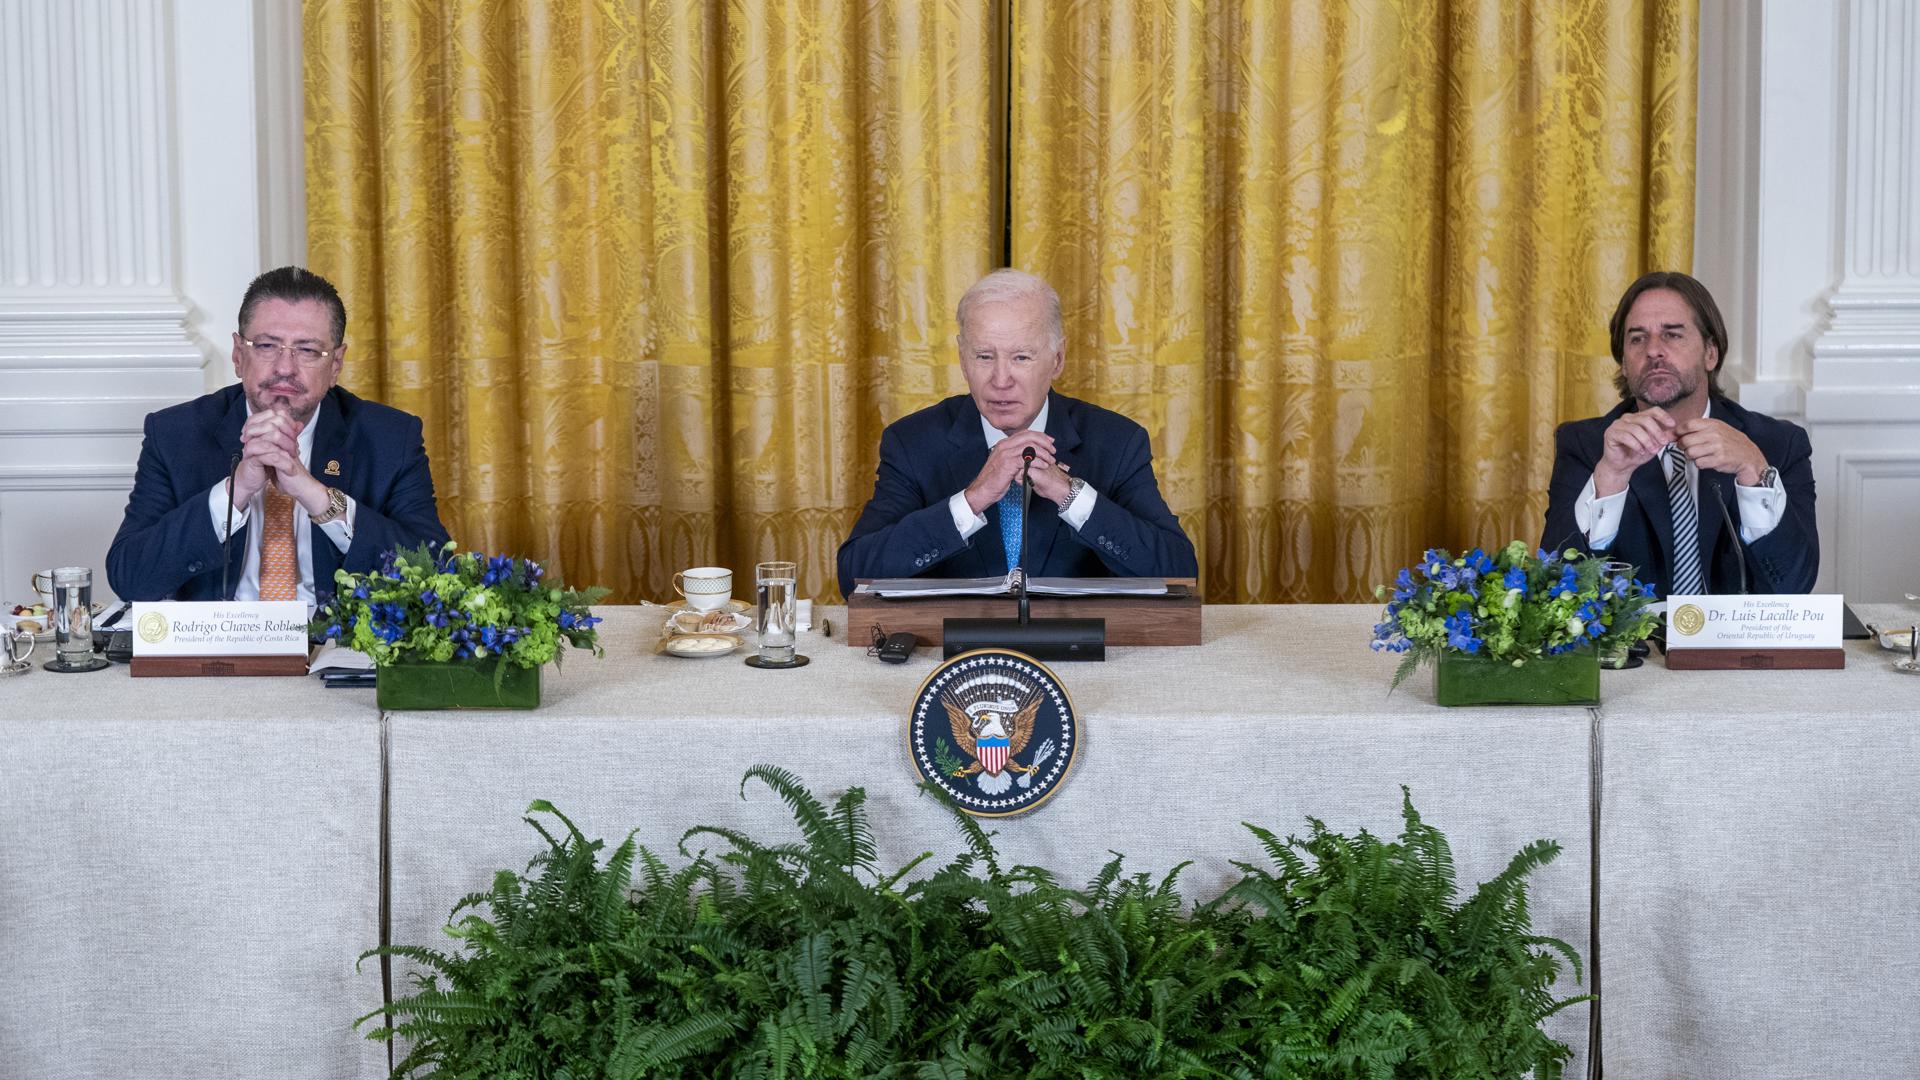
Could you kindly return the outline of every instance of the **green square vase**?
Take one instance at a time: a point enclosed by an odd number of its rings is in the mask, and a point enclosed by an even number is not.
[[[480,661],[401,661],[378,670],[376,684],[377,704],[382,711],[406,711],[456,709],[534,709],[540,705],[540,669],[508,665],[496,686],[496,660]]]
[[[1599,670],[1597,653],[1590,645],[1559,656],[1532,657],[1519,666],[1468,654],[1444,652],[1436,660],[1435,701],[1443,706],[1466,706],[1520,704],[1543,705],[1591,705],[1599,703]]]

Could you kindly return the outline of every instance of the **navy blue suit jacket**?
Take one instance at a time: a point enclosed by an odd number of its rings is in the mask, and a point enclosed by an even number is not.
[[[998,506],[987,510],[988,526],[963,541],[953,521],[947,502],[976,478],[988,455],[980,414],[970,395],[958,395],[896,421],[883,432],[874,492],[837,556],[842,594],[851,594],[858,579],[934,576],[960,578],[1001,576],[1010,569],[998,525]],[[1035,496],[1027,512],[1027,568],[1035,576],[1074,577],[1121,576],[1194,577],[1199,572],[1194,548],[1158,491],[1146,429],[1123,415],[1050,392],[1047,425],[1058,458],[1098,493],[1093,512],[1080,531],[1064,523],[1052,501]]]
[[[208,491],[226,479],[247,413],[242,387],[236,385],[148,415],[133,488],[123,520],[106,556],[107,577],[115,593],[124,600],[221,600],[222,550],[209,513]],[[364,572],[374,568],[383,552],[424,543],[440,545],[449,538],[438,517],[420,419],[398,410],[362,399],[335,386],[321,401],[309,466],[316,477],[351,496],[356,504],[352,544],[344,555],[318,525],[312,527],[310,541],[317,597],[331,593],[336,569]],[[251,523],[235,530],[229,549],[228,592],[238,583],[248,549]],[[332,462],[338,462],[338,476],[329,474]]]
[[[1749,593],[1806,593],[1813,589],[1819,565],[1814,485],[1809,436],[1799,426],[1744,409],[1734,401],[1715,396],[1710,415],[1745,434],[1780,473],[1787,496],[1787,512],[1774,530],[1744,548]],[[1673,553],[1672,508],[1662,465],[1657,458],[1642,465],[1631,474],[1619,532],[1605,555],[1636,565],[1639,579],[1653,584],[1658,594],[1665,597],[1671,580]],[[1593,553],[1575,522],[1574,505],[1603,453],[1602,437],[1607,427],[1630,407],[1624,402],[1604,416],[1560,425],[1542,545],[1554,551],[1568,546]],[[1697,510],[1705,585],[1709,593],[1738,593],[1740,584],[1738,558],[1740,509],[1731,474],[1701,469]],[[1723,503],[1736,529],[1730,534],[1719,508]]]

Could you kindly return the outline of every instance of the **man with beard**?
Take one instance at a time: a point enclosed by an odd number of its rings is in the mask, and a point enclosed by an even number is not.
[[[1705,287],[1685,273],[1655,272],[1642,276],[1625,292],[1610,321],[1611,350],[1621,369],[1616,381],[1623,402],[1605,416],[1560,425],[1542,544],[1557,549],[1569,546],[1633,564],[1659,595],[1739,592],[1743,552],[1747,592],[1794,593],[1812,590],[1819,566],[1810,442],[1802,427],[1747,410],[1721,395],[1717,379],[1728,348],[1723,316]]]
[[[368,571],[386,551],[449,538],[439,519],[419,418],[361,399],[335,386],[346,353],[344,304],[330,282],[299,267],[282,267],[255,278],[242,299],[231,359],[240,383],[147,416],[133,492],[106,561],[107,580],[123,600],[303,600],[312,608],[318,594],[331,593],[335,570]]]

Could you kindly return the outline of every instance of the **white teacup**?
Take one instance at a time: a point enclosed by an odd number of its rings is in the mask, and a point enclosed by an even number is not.
[[[689,608],[698,611],[712,611],[725,606],[731,598],[732,588],[732,571],[723,567],[696,567],[674,574],[674,587],[684,598]]]

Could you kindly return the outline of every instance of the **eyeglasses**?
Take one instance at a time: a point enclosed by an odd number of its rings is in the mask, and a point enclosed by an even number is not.
[[[871,644],[865,655],[871,657],[877,657],[886,640],[887,634],[879,624],[871,624]]]
[[[303,366],[316,366],[331,358],[336,350],[321,349],[306,345],[289,345],[268,341],[255,341],[242,338],[242,342],[247,348],[254,362],[265,365],[275,362],[282,351],[291,354],[294,359]]]

